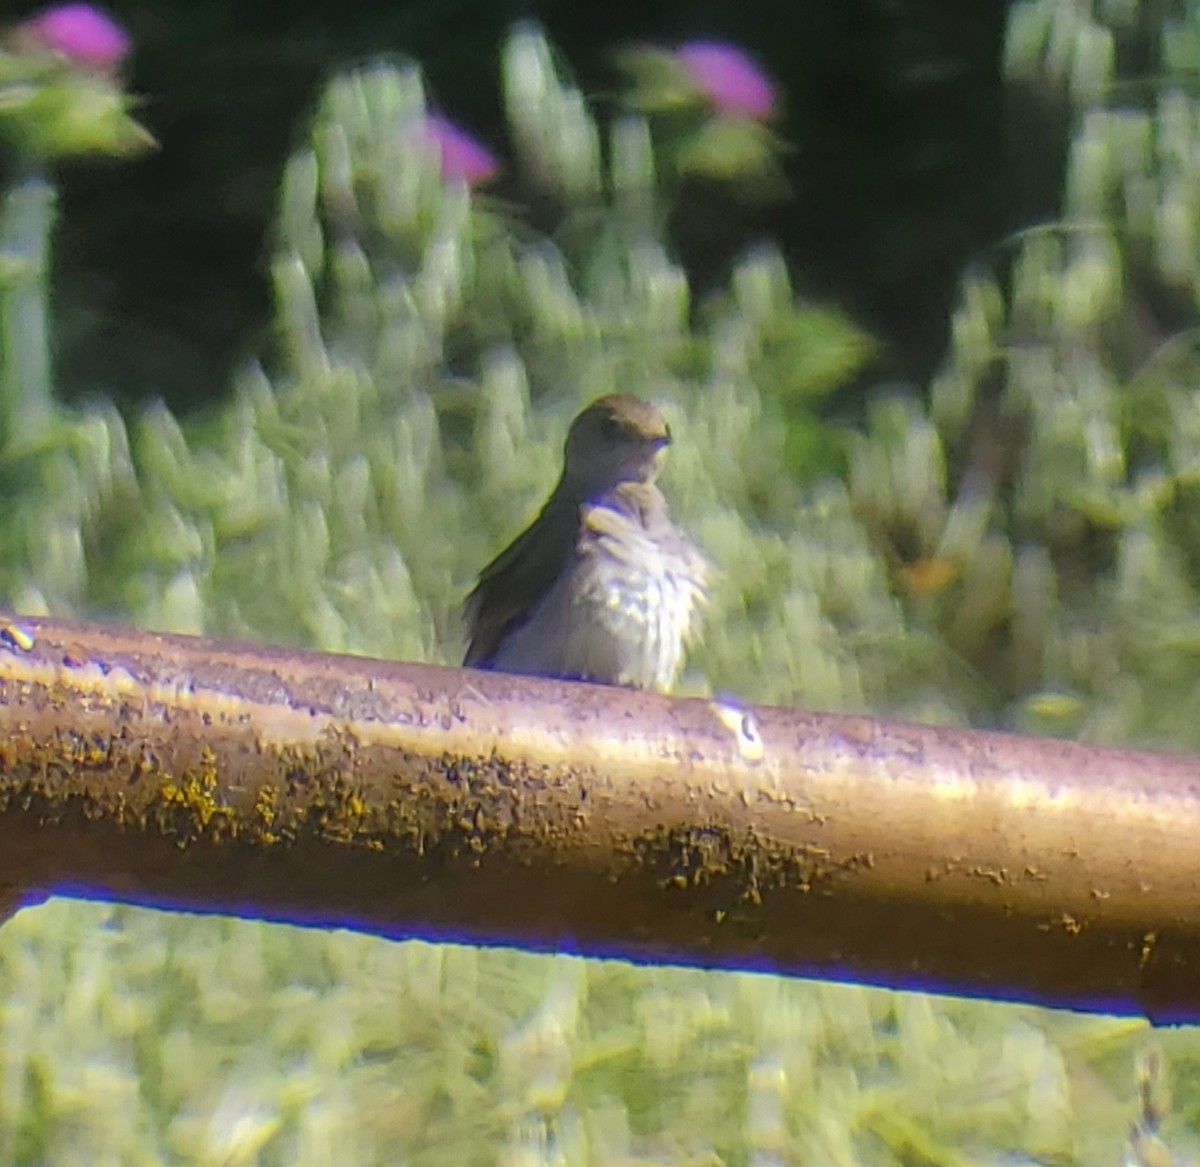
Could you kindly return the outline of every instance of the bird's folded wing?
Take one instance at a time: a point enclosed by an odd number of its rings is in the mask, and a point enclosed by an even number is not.
[[[580,521],[578,506],[552,497],[536,520],[485,568],[464,606],[469,642],[464,664],[469,667],[483,667],[491,663],[506,636],[524,623],[555,581],[568,567],[569,560],[575,555]]]

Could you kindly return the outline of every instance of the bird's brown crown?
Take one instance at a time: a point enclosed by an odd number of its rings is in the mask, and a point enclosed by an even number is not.
[[[565,448],[564,482],[586,495],[608,490],[624,482],[653,482],[661,467],[665,449],[670,441],[669,428],[660,410],[653,404],[628,395],[613,394],[595,400],[577,416],[569,431]]]

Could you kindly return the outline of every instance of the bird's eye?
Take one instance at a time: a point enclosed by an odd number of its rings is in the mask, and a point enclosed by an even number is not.
[[[605,416],[601,423],[601,432],[605,439],[610,442],[616,442],[620,437],[623,429],[617,419],[611,416]]]

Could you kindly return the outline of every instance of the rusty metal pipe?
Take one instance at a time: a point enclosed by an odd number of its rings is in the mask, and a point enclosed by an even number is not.
[[[1200,1019],[1200,760],[773,708],[756,708],[479,672],[331,656],[32,619],[0,621],[0,890],[26,901],[53,891],[375,932],[861,980],[1087,1007],[1143,1011],[1159,1019]]]

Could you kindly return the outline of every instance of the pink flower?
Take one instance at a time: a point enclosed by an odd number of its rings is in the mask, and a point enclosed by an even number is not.
[[[127,53],[130,45],[128,34],[110,18],[95,7],[85,3],[67,3],[50,7],[26,21],[18,31],[22,37],[36,46],[56,52],[86,67],[104,70],[113,69]]]
[[[422,126],[422,132],[427,140],[438,149],[442,173],[446,178],[463,181],[472,186],[484,183],[494,177],[498,169],[496,159],[485,147],[469,134],[441,115],[431,114],[426,116]]]
[[[771,115],[775,103],[774,87],[764,72],[744,51],[733,46],[716,42],[693,41],[684,44],[677,51],[677,56],[702,94],[719,113],[742,115],[761,121]]]

